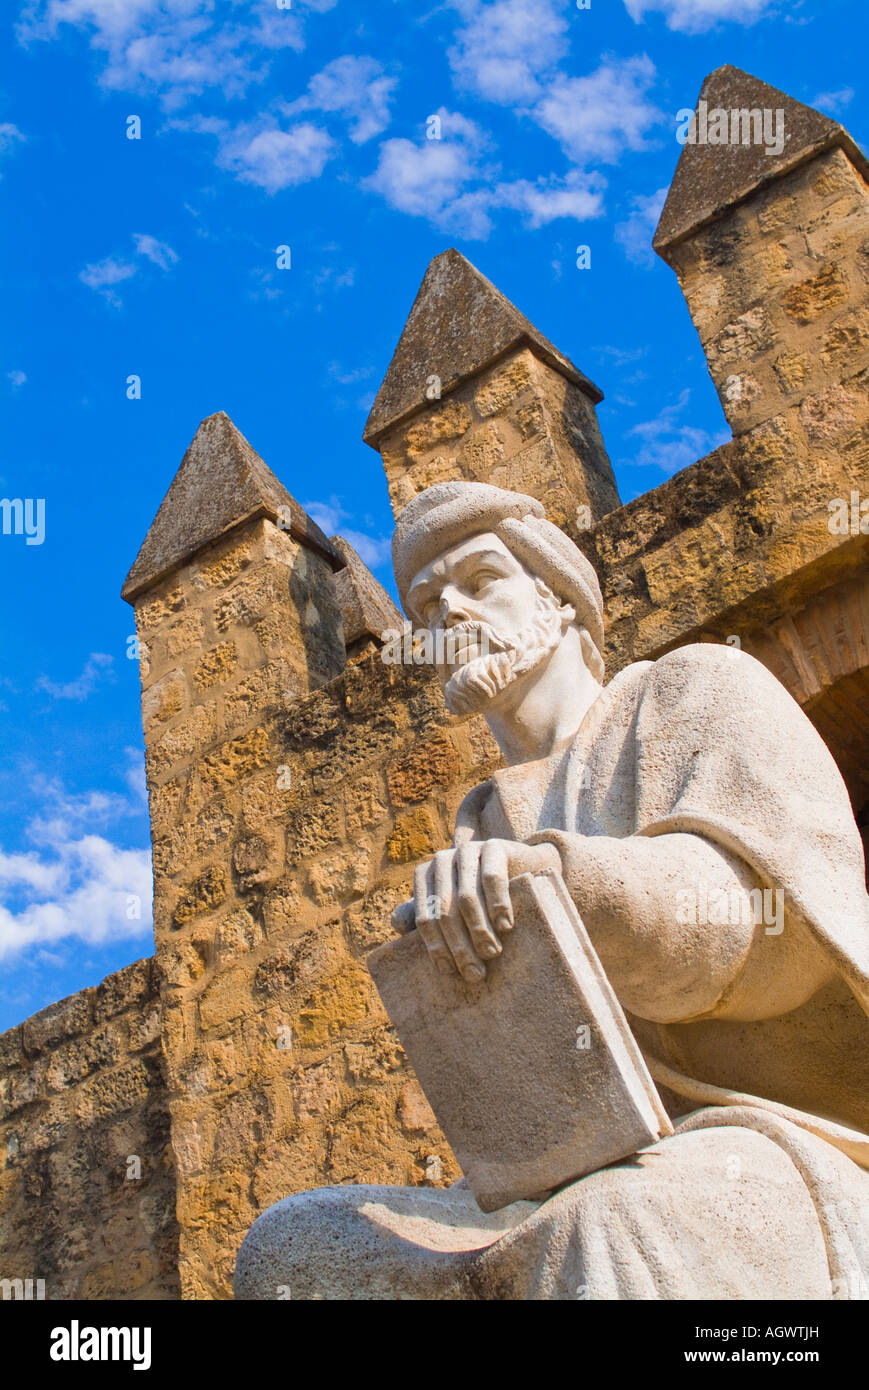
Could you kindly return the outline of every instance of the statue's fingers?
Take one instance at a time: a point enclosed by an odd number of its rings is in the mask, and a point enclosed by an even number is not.
[[[416,925],[436,967],[444,973],[450,973],[456,968],[451,951],[445,941],[441,927],[441,899],[436,890],[435,860],[416,867],[414,878],[414,892],[416,911]]]
[[[429,886],[429,879],[430,861],[416,867],[414,871],[414,904],[416,923],[418,928],[426,921],[430,920],[430,914],[428,910],[430,893]]]
[[[499,934],[513,929],[513,914],[509,891],[509,869],[507,855],[503,845],[497,840],[484,841],[480,857],[480,877],[489,920]]]
[[[469,841],[455,851],[456,885],[456,894],[459,913],[479,959],[484,961],[500,954],[501,945],[488,919],[482,898],[479,871],[479,845]]]
[[[436,897],[440,911],[439,924],[444,939],[451,952],[455,964],[465,980],[471,983],[477,982],[485,976],[485,967],[476,952],[459,912],[454,877],[454,851],[445,851],[435,856],[433,878]]]

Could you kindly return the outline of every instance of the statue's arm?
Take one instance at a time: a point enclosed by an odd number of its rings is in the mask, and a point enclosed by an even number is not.
[[[626,1010],[656,1022],[686,1021],[700,1017],[751,1019],[781,1014],[804,1003],[831,976],[831,965],[787,914],[783,924],[756,920],[749,892],[761,887],[760,881],[742,860],[696,834],[676,833],[615,838],[546,830],[532,840],[551,844],[559,850],[564,879],[608,976]],[[724,925],[700,921],[684,909],[693,898],[712,900],[723,890],[727,897],[729,919]]]
[[[504,931],[521,930],[521,922],[514,922],[508,884],[518,873],[560,871],[609,978],[625,1009],[639,1017],[666,1024],[708,1017],[749,1020],[780,1015],[803,1004],[833,975],[832,965],[803,929],[785,913],[783,929],[755,920],[749,893],[762,885],[742,860],[695,833],[679,833],[611,838],[546,829],[525,842],[497,839],[469,840],[416,867],[413,902],[398,908],[393,920],[401,931],[417,925],[437,969],[460,971],[469,982],[486,976],[486,963],[499,954]],[[682,910],[685,893],[702,892],[708,902],[723,891],[727,896],[729,920],[723,924],[694,920]]]

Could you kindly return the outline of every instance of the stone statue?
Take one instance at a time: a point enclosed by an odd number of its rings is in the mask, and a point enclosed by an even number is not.
[[[869,1298],[869,912],[863,851],[845,786],[827,747],[782,685],[753,657],[723,645],[698,643],[628,667],[603,686],[603,603],[593,567],[534,499],[482,484],[447,481],[416,496],[398,519],[392,554],[401,601],[413,624],[452,630],[466,642],[438,669],[451,712],[483,711],[508,765],[464,798],[452,846],[416,869],[411,916],[436,969],[481,982],[513,929],[508,882],[519,873],[560,873],[655,1080],[676,1131],[632,1157],[570,1183],[544,1201],[518,1201],[488,1215],[479,1210],[464,1180],[447,1189],[359,1186],[300,1193],[274,1205],[255,1222],[239,1253],[235,1287],[239,1298],[295,1298],[546,1299]]]

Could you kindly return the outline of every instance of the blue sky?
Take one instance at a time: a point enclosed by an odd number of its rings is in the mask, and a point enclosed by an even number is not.
[[[0,102],[3,298],[0,496],[45,499],[44,542],[0,534],[0,1030],[152,950],[149,859],[137,664],[126,657],[133,616],[118,591],[199,420],[224,409],[323,528],[349,536],[385,584],[391,517],[379,457],[360,441],[364,421],[430,257],[455,244],[607,393],[599,415],[624,500],[647,490],[730,437],[674,275],[650,253],[651,234],[678,157],[675,112],[694,103],[705,73],[731,62],[841,119],[859,142],[867,141],[865,0],[592,0],[587,10],[565,0],[454,0],[440,5],[301,0],[34,0],[5,6]],[[591,247],[591,269],[576,269],[576,246]],[[141,377],[141,400],[127,400],[126,379]],[[291,268],[276,268],[278,246],[291,246]],[[140,118],[141,139],[127,139],[130,116]],[[426,137],[438,115],[441,140]]]

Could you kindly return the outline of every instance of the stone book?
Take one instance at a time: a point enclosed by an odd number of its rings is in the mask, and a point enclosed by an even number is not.
[[[417,930],[378,947],[366,961],[391,1021],[480,1208],[489,1213],[520,1199],[541,1199],[570,1182],[628,1156],[672,1132],[672,1126],[625,1017],[559,873],[523,874],[510,881],[515,928],[502,936],[503,953],[487,964],[487,977],[475,985],[437,971]]]

